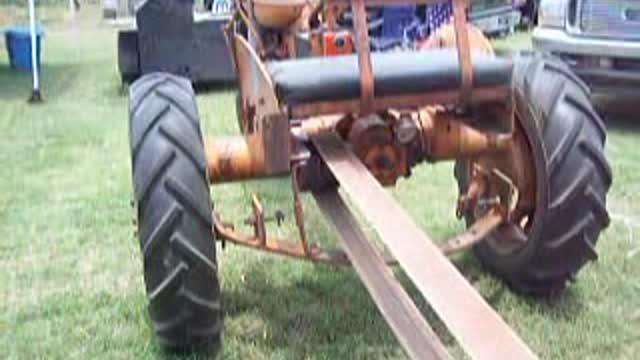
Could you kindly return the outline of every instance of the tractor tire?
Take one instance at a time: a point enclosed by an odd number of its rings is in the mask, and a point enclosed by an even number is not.
[[[568,280],[573,280],[578,271],[589,261],[598,259],[595,246],[601,231],[607,227],[610,221],[606,206],[606,197],[612,181],[612,174],[604,153],[606,130],[603,122],[591,103],[589,90],[562,61],[549,55],[525,54],[516,57],[512,81],[512,88],[517,116],[528,140],[536,171],[536,191],[535,210],[532,223],[526,234],[526,242],[514,251],[504,252],[496,245],[513,239],[514,233],[498,229],[474,248],[477,257],[489,270],[505,280],[515,291],[536,296],[547,296],[565,288]],[[456,165],[456,176],[461,193],[465,192],[468,186],[469,162],[458,161]],[[476,220],[469,214],[466,224],[470,225]]]
[[[118,34],[118,68],[121,76],[122,84],[132,84],[140,75],[138,40],[138,33],[134,30],[121,30]]]
[[[130,137],[135,206],[149,312],[157,338],[163,346],[178,351],[219,351],[221,346],[223,323],[221,293],[217,275],[216,249],[212,223],[212,210],[206,160],[194,93],[189,80],[165,73],[156,73],[143,76],[130,87]]]

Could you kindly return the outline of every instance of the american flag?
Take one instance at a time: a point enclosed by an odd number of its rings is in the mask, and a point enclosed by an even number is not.
[[[441,26],[445,25],[451,21],[453,14],[453,10],[451,2],[447,2],[449,3],[441,4],[429,5],[426,10],[426,19],[427,25],[429,29],[429,33],[433,33],[438,30]]]

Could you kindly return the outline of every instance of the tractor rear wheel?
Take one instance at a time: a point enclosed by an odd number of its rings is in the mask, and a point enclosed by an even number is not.
[[[519,162],[533,162],[528,168],[533,195],[528,212],[523,210],[514,227],[503,226],[495,231],[484,241],[475,247],[475,252],[483,264],[519,292],[535,295],[548,295],[564,288],[588,260],[597,260],[596,243],[602,230],[608,226],[609,218],[606,206],[606,196],[612,180],[612,174],[604,154],[606,132],[604,124],[592,105],[588,89],[563,62],[549,55],[521,55],[515,59],[512,87],[519,129],[528,144],[528,154]],[[461,193],[465,193],[469,183],[470,162],[459,160],[456,165],[456,176]],[[477,214],[466,214],[468,226],[474,222]],[[500,159],[481,159],[475,162],[499,162]],[[506,173],[510,169],[499,169]]]
[[[149,309],[155,332],[162,345],[177,350],[216,350],[220,349],[223,323],[220,287],[218,282],[214,235],[212,229],[212,203],[210,197],[206,160],[194,93],[188,80],[170,74],[157,73],[143,76],[130,87],[130,137],[135,207]]]

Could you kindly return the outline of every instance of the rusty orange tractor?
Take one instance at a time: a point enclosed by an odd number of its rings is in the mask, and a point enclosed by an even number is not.
[[[609,221],[605,200],[612,176],[604,154],[606,130],[589,99],[589,89],[561,61],[545,54],[528,53],[509,58],[496,57],[485,38],[466,24],[465,0],[453,0],[453,24],[436,34],[417,51],[371,52],[367,7],[411,2],[407,0],[238,0],[234,16],[224,29],[238,76],[238,118],[242,136],[203,138],[191,82],[174,74],[157,72],[145,75],[130,88],[130,127],[135,215],[144,262],[144,275],[153,327],[161,343],[171,348],[190,349],[220,347],[223,329],[222,293],[217,277],[216,240],[308,260],[354,268],[407,354],[413,359],[446,359],[451,357],[388,267],[400,265],[465,351],[473,359],[531,359],[536,357],[448,260],[449,255],[472,248],[482,264],[520,293],[542,296],[561,290],[589,260],[597,260],[596,241]],[[468,224],[468,230],[437,247],[409,218],[383,187],[392,186],[422,163],[455,161],[455,178],[460,193],[455,213]],[[242,233],[224,219],[222,209],[213,209],[209,184],[279,176],[291,178],[294,216],[300,241],[287,241],[269,236],[267,221],[282,221],[282,214],[266,215],[258,196],[252,197],[251,233]],[[324,249],[313,244],[307,232],[301,194],[310,191],[324,215],[334,224],[344,251]],[[385,244],[384,252],[370,243],[350,208],[355,206]],[[438,0],[413,0],[427,5]]]

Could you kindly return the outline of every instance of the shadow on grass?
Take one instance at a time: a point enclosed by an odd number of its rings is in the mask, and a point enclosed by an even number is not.
[[[547,297],[537,297],[516,292],[514,289],[505,284],[503,280],[490,273],[475,257],[471,252],[468,252],[454,262],[457,268],[472,285],[485,275],[490,275],[495,282],[501,284],[495,287],[488,293],[484,291],[484,297],[488,304],[499,311],[499,308],[512,306],[508,304],[514,300],[526,304],[528,308],[544,317],[568,322],[573,321],[583,313],[585,300],[582,297],[582,293],[577,291],[569,284],[565,290]]]
[[[288,358],[365,358],[398,357],[400,346],[354,271],[318,266],[312,273],[289,282],[275,281],[264,269],[264,264],[257,263],[244,271],[249,275],[243,285],[224,291],[225,315],[225,338],[242,347],[249,345],[263,354],[287,354]],[[534,311],[549,319],[573,322],[582,313],[584,300],[579,293],[570,288],[559,294],[549,298],[515,297]],[[454,348],[456,341],[404,272],[396,270],[396,275],[445,346]],[[456,261],[456,266],[472,284],[486,271],[470,253]],[[505,297],[512,297],[513,291],[506,286],[500,286],[484,297],[492,307],[500,307],[509,302]],[[156,346],[158,357],[164,359],[215,359],[212,353],[185,353],[167,352]],[[237,358],[236,349],[231,349],[232,354]]]
[[[241,287],[224,292],[226,319],[252,319],[227,325],[227,336],[243,342],[251,343],[267,353],[286,352],[297,358],[304,358],[312,354],[320,358],[336,358],[348,354],[350,348],[354,353],[371,351],[396,351],[397,342],[366,291],[354,272],[319,266],[310,274],[285,283],[278,284],[266,274],[261,266],[257,265],[245,270],[251,276]],[[266,335],[262,332],[267,329]]]
[[[640,100],[640,96],[630,96],[614,97],[597,94],[594,98],[594,104],[605,121],[606,126],[611,129],[622,130],[628,130],[636,132],[640,132],[640,117],[637,113],[637,105]]]
[[[243,358],[246,352],[252,354],[286,354],[285,358],[301,359],[310,357],[322,359],[357,358],[361,359],[395,357],[400,353],[400,346],[355,272],[351,270],[341,270],[319,265],[311,268],[285,265],[286,271],[277,270],[275,265],[288,260],[270,256],[245,266],[241,272],[247,275],[239,280],[230,278],[224,289],[225,319],[225,354],[230,358]],[[574,292],[571,288],[555,297],[543,299],[516,295],[497,278],[491,278],[489,287],[482,283],[488,280],[487,272],[470,251],[455,258],[455,266],[471,284],[481,288],[487,302],[498,311],[508,311],[513,307],[525,307],[545,318],[568,322],[574,321],[583,311],[583,300],[580,293]],[[397,268],[396,275],[443,343],[457,353],[456,341],[418,290],[404,272]],[[277,203],[284,203],[283,194],[288,194],[288,182],[274,182],[262,185],[271,189],[276,186],[280,191],[267,191],[267,199]],[[204,355],[184,355],[177,358],[184,359],[209,359]],[[164,358],[176,358],[174,353]]]
[[[222,82],[217,82],[201,84],[194,84],[193,87],[195,92],[199,94],[201,93],[203,94],[221,92],[235,90],[237,89],[237,84],[232,81],[220,81]],[[120,82],[125,88],[132,84],[139,79],[139,77],[131,81],[122,81]]]
[[[207,350],[194,351],[184,350],[183,351],[179,350],[163,349],[158,348],[158,351],[154,354],[156,359],[169,360],[191,360],[220,359],[224,358],[220,355],[216,355],[221,351],[215,349]],[[157,348],[160,345],[156,344]]]
[[[197,84],[193,85],[195,93],[198,95],[214,95],[217,93],[224,92],[233,91],[237,90],[237,86],[235,82],[216,82],[218,83],[202,84]],[[121,97],[128,96],[129,88],[138,79],[131,81],[122,81],[118,74],[118,78],[116,82],[116,94]],[[105,94],[109,96],[112,96],[112,94]]]
[[[640,116],[635,117],[626,115],[621,117],[619,114],[610,114],[606,113],[602,116],[604,116],[605,122],[607,129],[623,131],[629,131],[640,134]]]
[[[547,298],[539,299],[528,297],[527,301],[534,306],[544,315],[548,315],[556,319],[561,319],[568,322],[573,321],[579,317],[583,313],[585,300],[583,298],[582,293],[576,291],[571,286],[560,293]]]
[[[41,77],[41,89],[45,100],[58,98],[63,95],[68,91],[72,89],[78,77],[78,71],[70,64],[43,64],[40,71]],[[7,101],[24,99],[25,103],[31,94],[32,86],[32,77],[30,72],[20,71],[12,68],[7,64],[0,64],[0,100],[7,100]]]
[[[206,84],[198,84],[194,85],[194,90],[199,94],[222,92],[236,90],[237,86],[235,82],[229,81],[223,82],[218,82]]]

